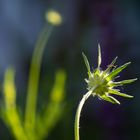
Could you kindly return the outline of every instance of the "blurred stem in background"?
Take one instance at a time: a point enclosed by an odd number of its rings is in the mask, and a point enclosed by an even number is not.
[[[65,90],[65,88],[66,74],[64,70],[58,70],[56,73],[55,77],[55,81],[50,97],[48,105],[44,111],[43,114],[39,114],[36,109],[37,107],[37,98],[39,82],[41,63],[42,63],[43,53],[45,49],[45,47],[48,41],[54,26],[61,24],[62,20],[62,19],[61,15],[57,12],[52,10],[46,14],[46,18],[49,23],[49,27],[45,27],[41,33],[38,40],[34,51],[32,57],[30,69],[29,74],[29,81],[28,85],[26,102],[25,113],[25,118],[26,119],[22,120],[23,116],[20,116],[20,115],[17,109],[16,100],[16,88],[14,80],[15,76],[15,72],[13,68],[9,67],[5,73],[4,88],[4,106],[2,109],[2,118],[7,125],[10,129],[14,136],[17,140],[41,140],[47,137],[50,132],[61,118],[64,111],[64,107],[63,103],[65,95],[64,96]]]
[[[26,130],[31,131],[33,131],[34,125],[35,127],[35,123],[36,115],[35,117],[36,111],[37,96],[39,83],[40,71],[41,64],[44,50],[47,43],[51,34],[53,26],[49,26],[48,28],[45,27],[40,35],[35,48],[32,58],[30,70],[29,76],[29,80],[27,94],[27,99],[25,113],[25,124]]]

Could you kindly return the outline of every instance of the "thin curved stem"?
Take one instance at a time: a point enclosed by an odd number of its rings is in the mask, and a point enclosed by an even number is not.
[[[34,52],[32,57],[30,69],[29,76],[29,80],[27,94],[27,99],[25,113],[25,126],[27,129],[32,131],[35,125],[36,111],[37,97],[39,82],[40,73],[42,58],[43,58],[43,54],[46,44],[47,44],[52,31],[52,26],[47,27],[49,28],[45,27],[43,30],[40,35],[38,40],[37,41]]]
[[[94,90],[91,90],[84,95],[83,96],[83,97],[80,102],[77,109],[75,119],[75,124],[74,128],[75,134],[75,140],[80,140],[79,131],[79,127],[80,117],[83,106],[85,102],[93,92],[95,89],[94,87]]]

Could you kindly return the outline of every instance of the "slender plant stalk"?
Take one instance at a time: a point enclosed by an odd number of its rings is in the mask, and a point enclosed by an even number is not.
[[[75,122],[75,127],[74,125],[75,129],[74,127],[75,133],[75,140],[80,140],[79,131],[80,117],[83,106],[85,102],[94,91],[92,90],[91,90],[85,94],[81,100],[78,106],[76,113]],[[94,89],[95,91],[95,88]]]
[[[41,33],[38,40],[37,41],[35,49],[32,56],[31,64],[29,74],[29,80],[27,92],[27,97],[25,113],[25,128],[32,131],[33,130],[35,126],[36,112],[37,96],[39,83],[40,71],[41,65],[43,54],[45,47],[48,42],[50,35],[52,31],[52,27],[51,25],[47,28],[45,27]]]

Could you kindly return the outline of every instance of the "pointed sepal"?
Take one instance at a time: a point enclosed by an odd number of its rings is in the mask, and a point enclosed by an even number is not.
[[[101,51],[100,44],[98,44],[98,68],[100,68],[101,62]]]
[[[111,103],[116,104],[120,104],[120,102],[118,100],[111,96],[107,95],[98,96],[100,97],[100,98]]]
[[[134,79],[124,80],[117,82],[111,82],[109,85],[114,87],[119,86],[121,86],[125,84],[129,84],[136,81],[138,79],[136,78]]]
[[[133,96],[123,93],[122,93],[115,89],[109,89],[109,91],[107,91],[111,94],[112,94],[124,97],[129,98],[133,98]]]
[[[87,58],[85,54],[82,52],[83,57],[86,67],[87,67],[88,75],[89,77],[91,75],[90,66]]]
[[[127,62],[129,63],[126,63],[123,65],[119,67],[110,73],[106,78],[110,80],[111,79],[115,77],[117,75],[131,63],[132,62]]]

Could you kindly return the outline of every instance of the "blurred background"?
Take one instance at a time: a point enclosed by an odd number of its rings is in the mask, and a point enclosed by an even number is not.
[[[82,52],[85,52],[88,58],[90,63],[93,67],[97,67],[97,44],[100,43],[102,51],[102,68],[105,69],[112,59],[118,56],[119,58],[117,64],[119,65],[132,60],[132,64],[125,70],[121,74],[120,80],[125,79],[133,78],[137,77],[139,79],[140,73],[140,38],[140,0],[58,0],[0,0],[0,83],[3,84],[3,76],[6,69],[11,64],[16,70],[16,83],[18,95],[17,104],[24,110],[26,95],[28,75],[31,57],[37,39],[42,28],[46,25],[45,14],[47,10],[52,9],[59,11],[63,17],[63,21],[62,25],[54,28],[44,53],[40,81],[40,90],[45,91],[39,95],[39,101],[38,105],[43,105],[46,101],[53,82],[55,72],[59,68],[65,69],[67,73],[66,90],[66,96],[65,101],[66,109],[62,118],[51,132],[46,140],[53,140],[57,139],[64,140],[74,140],[74,119],[77,106],[79,102],[86,90],[87,86],[84,80],[87,76],[86,68],[82,56]],[[122,103],[120,106],[111,104],[91,97],[84,106],[81,117],[80,132],[81,140],[136,140],[140,139],[140,95],[139,80],[138,81],[121,89],[122,91],[135,96],[132,100],[117,97]],[[0,139],[7,140],[13,139],[12,135],[1,119],[0,124]]]

